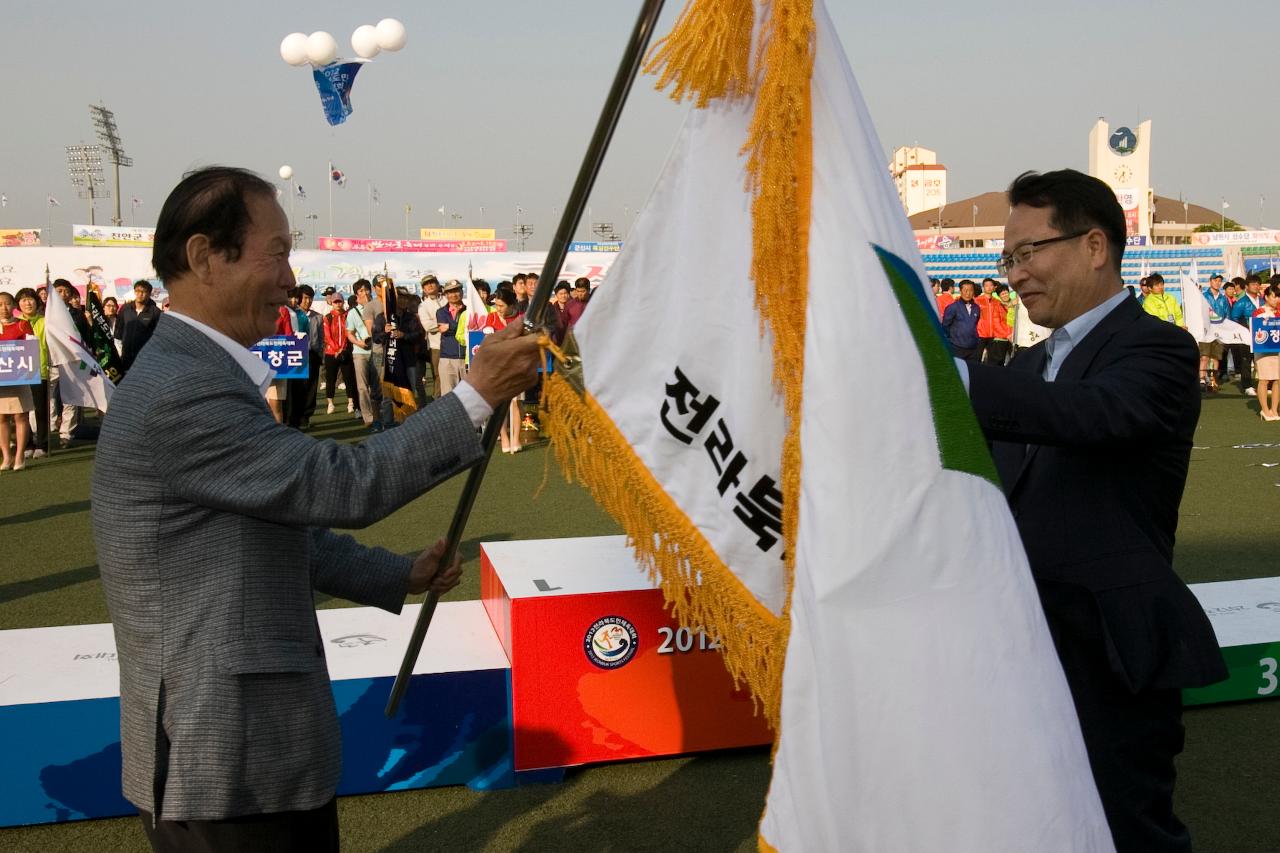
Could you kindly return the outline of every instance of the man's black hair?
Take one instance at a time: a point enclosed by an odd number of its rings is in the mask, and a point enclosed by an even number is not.
[[[943,278],[939,283],[940,292],[950,292],[956,284],[953,278]]]
[[[590,289],[591,282],[589,278],[585,277],[577,277],[574,282],[574,288],[579,288]]]
[[[1251,273],[1245,277],[1245,285],[1254,283],[1262,284],[1262,280],[1260,275],[1256,273]]]
[[[1161,274],[1157,273],[1151,273],[1147,278],[1147,282],[1148,286],[1153,286],[1157,283],[1161,284],[1165,284],[1165,280]]]
[[[160,279],[167,282],[189,271],[186,249],[188,240],[198,234],[207,235],[212,251],[222,254],[232,263],[239,259],[250,220],[247,199],[252,194],[275,198],[275,186],[248,170],[232,167],[212,166],[187,173],[166,199],[158,217],[154,238],[152,264]]]
[[[52,285],[55,289],[59,287],[64,287],[72,290],[72,285],[70,281],[64,278],[58,278],[53,280]]]
[[[372,284],[368,279],[360,278],[354,282],[352,290],[353,290],[353,295],[362,289],[368,289],[372,296]]]
[[[559,281],[553,289],[553,292],[558,292],[562,291],[569,292],[571,289],[569,283],[566,281]]]
[[[143,279],[139,279],[134,282],[133,289],[140,287],[144,288],[148,298],[153,291],[153,286],[149,280]]]
[[[487,281],[482,279],[475,279],[472,283],[475,288],[483,293],[487,296],[491,294],[492,291],[491,287]]]
[[[1016,178],[1008,188],[1009,206],[1023,205],[1035,208],[1053,208],[1049,223],[1064,235],[1099,227],[1106,235],[1114,271],[1120,273],[1126,241],[1126,227],[1124,213],[1112,189],[1100,180],[1070,168],[1041,174],[1029,170]]]
[[[314,289],[310,286],[306,284],[301,284],[296,287],[295,290],[299,299],[304,296],[310,297],[314,299],[315,293]]]

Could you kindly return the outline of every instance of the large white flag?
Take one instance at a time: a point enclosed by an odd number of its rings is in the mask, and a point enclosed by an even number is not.
[[[91,343],[84,341],[58,291],[50,287],[45,312],[45,337],[51,363],[59,368],[59,392],[64,403],[95,408],[105,412],[115,386],[106,376],[102,368],[90,351]]]
[[[698,99],[624,251],[576,327],[582,373],[569,363],[547,382],[545,420],[562,461],[624,525],[640,558],[655,570],[679,618],[721,635],[727,667],[756,692],[778,735],[773,778],[760,831],[760,848],[787,851],[1105,851],[1113,849],[1073,707],[1013,520],[937,319],[914,238],[883,166],[883,152],[822,3],[780,0],[754,6],[758,22],[729,0],[697,0],[658,49],[656,64],[679,94]],[[758,75],[748,71],[755,23],[764,41]]]
[[[1243,326],[1227,318],[1212,314],[1200,288],[1198,270],[1198,265],[1193,261],[1189,270],[1184,268],[1180,277],[1180,285],[1182,290],[1184,318],[1187,330],[1200,342],[1207,343],[1217,340],[1227,344],[1250,345],[1250,331]],[[1196,294],[1201,294],[1201,298],[1196,298]]]

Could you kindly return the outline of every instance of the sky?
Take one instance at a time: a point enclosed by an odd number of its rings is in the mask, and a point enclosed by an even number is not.
[[[109,5],[70,0],[56,4],[11,4],[0,37],[0,65],[7,80],[0,137],[0,228],[52,227],[56,244],[68,243],[71,223],[87,223],[88,210],[67,177],[64,145],[95,141],[87,105],[100,102],[114,111],[125,149],[136,165],[121,171],[124,223],[152,226],[165,196],[186,169],[216,163],[244,166],[278,182],[278,167],[290,164],[309,198],[293,205],[294,224],[310,237],[331,233],[326,178],[329,160],[348,175],[347,186],[333,189],[333,235],[404,238],[407,203],[411,238],[424,226],[492,227],[509,243],[518,205],[535,231],[526,248],[546,249],[640,6],[639,0],[577,0],[341,3],[324,0],[193,4],[134,0],[108,13]],[[913,143],[933,149],[948,168],[950,201],[1004,187],[1024,169],[1087,168],[1087,133],[1100,115],[1114,126],[1152,119],[1152,172],[1156,192],[1216,209],[1226,197],[1230,216],[1246,224],[1280,227],[1280,174],[1272,154],[1280,137],[1280,111],[1273,109],[1276,60],[1267,37],[1280,28],[1280,4],[1272,0],[1232,0],[1226,3],[1079,0],[1069,3],[917,0],[912,4],[842,0],[829,9],[886,151]],[[639,78],[592,196],[590,222],[610,222],[624,235],[655,182],[687,109],[672,102]],[[347,57],[354,27],[392,16],[406,24],[409,43],[398,53],[383,53],[359,73],[348,123],[332,128],[325,122],[309,69],[286,66],[278,54],[280,39],[292,32],[329,31]],[[670,1],[657,32],[668,31],[682,4]],[[109,223],[115,202],[98,201],[97,223]],[[369,183],[376,187],[382,203],[369,206]],[[578,239],[592,239],[585,220]]]

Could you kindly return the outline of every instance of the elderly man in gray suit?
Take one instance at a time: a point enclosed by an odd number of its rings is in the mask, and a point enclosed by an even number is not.
[[[494,409],[536,381],[537,345],[513,326],[484,343],[464,384],[391,430],[356,446],[320,441],[276,423],[263,397],[272,373],[246,348],[268,334],[295,281],[289,262],[291,231],[271,184],[244,170],[213,166],[187,175],[165,201],[157,225],[152,263],[171,295],[171,308],[116,392],[102,430],[91,491],[97,552],[119,653],[124,795],[141,810],[145,832],[156,850],[338,850],[336,788],[340,773],[339,727],[314,609],[313,590],[398,612],[407,593],[451,589],[459,581],[460,565],[439,566],[443,541],[414,559],[362,545],[329,527],[360,528],[378,520],[478,458],[482,449],[475,430]]]

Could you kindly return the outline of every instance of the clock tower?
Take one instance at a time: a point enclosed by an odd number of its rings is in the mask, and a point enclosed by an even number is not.
[[[1105,119],[1099,118],[1089,135],[1089,174],[1102,180],[1114,190],[1124,210],[1129,237],[1141,237],[1143,242],[1150,239],[1153,198],[1150,175],[1151,120],[1143,122],[1134,129],[1122,125],[1111,130]]]

